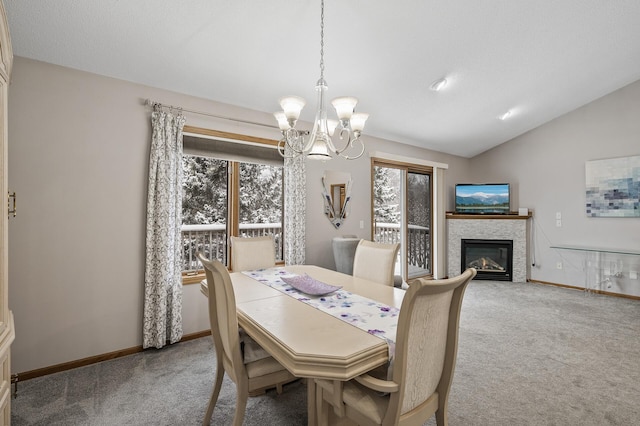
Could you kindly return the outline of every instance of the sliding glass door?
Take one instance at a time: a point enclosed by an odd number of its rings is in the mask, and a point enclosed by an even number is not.
[[[431,235],[430,231],[432,222],[431,172],[413,171],[409,169],[405,172],[407,177],[406,216],[406,230],[407,236],[406,253],[408,268],[407,278],[413,278],[421,276],[432,275],[431,260]]]
[[[385,243],[401,243],[395,274],[402,276],[405,280],[424,276],[433,276],[432,261],[432,238],[433,210],[432,169],[428,167],[373,159],[372,167],[373,195],[373,228],[374,241]]]

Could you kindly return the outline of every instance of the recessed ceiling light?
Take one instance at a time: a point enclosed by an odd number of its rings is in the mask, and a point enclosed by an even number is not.
[[[432,83],[430,86],[430,90],[435,91],[439,91],[445,88],[447,84],[447,79],[445,78],[440,78]]]
[[[503,114],[498,116],[499,119],[504,121],[512,115],[512,111],[510,110],[509,110]]]

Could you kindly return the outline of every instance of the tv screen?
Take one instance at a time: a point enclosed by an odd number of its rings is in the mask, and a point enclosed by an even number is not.
[[[462,214],[510,214],[510,189],[509,184],[503,183],[498,184],[457,184],[455,188],[455,212]]]

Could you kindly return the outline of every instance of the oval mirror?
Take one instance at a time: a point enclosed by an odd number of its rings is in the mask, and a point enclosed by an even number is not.
[[[323,187],[324,212],[335,228],[340,228],[347,216],[349,207],[351,184],[352,182],[350,173],[331,171],[325,171],[322,179]]]

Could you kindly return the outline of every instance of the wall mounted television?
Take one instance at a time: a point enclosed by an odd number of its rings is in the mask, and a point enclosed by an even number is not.
[[[491,184],[456,184],[455,189],[455,212],[459,214],[510,214],[510,185],[507,183],[493,183]]]

